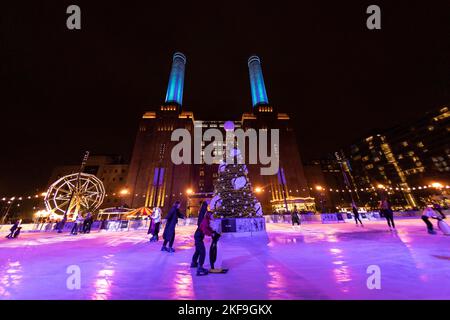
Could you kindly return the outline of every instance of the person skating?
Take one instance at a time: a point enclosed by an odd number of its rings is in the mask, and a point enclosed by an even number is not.
[[[151,219],[151,223],[148,232],[148,234],[152,234],[152,237],[150,238],[150,242],[158,241],[159,239],[159,233],[161,221],[161,210],[159,207],[155,207],[150,217]]]
[[[83,233],[90,233],[91,228],[93,221],[92,213],[88,212],[84,221],[83,222]]]
[[[292,225],[293,227],[296,223],[299,227],[301,223],[299,213],[296,205],[294,205],[294,209],[291,214]]]
[[[174,252],[173,245],[175,238],[175,229],[179,218],[184,219],[185,217],[179,210],[181,204],[180,201],[176,201],[173,206],[168,213],[165,228],[163,234],[164,242],[161,251]],[[167,248],[167,244],[169,244],[169,248]]]
[[[22,227],[19,226],[14,233],[13,238],[18,238],[20,234]]]
[[[206,255],[206,250],[204,240],[205,235],[200,228],[202,222],[207,212],[208,204],[206,201],[203,201],[199,211],[197,224],[197,228],[194,235],[195,245],[195,251],[193,257],[192,256],[191,268],[197,268],[197,276],[208,275],[208,270],[203,267],[205,261]]]
[[[358,225],[358,221],[363,227],[363,224],[360,218],[360,216],[358,210],[358,209],[355,203],[353,201],[352,206],[352,210],[353,212],[356,225]]]
[[[387,221],[390,230],[395,230],[395,225],[393,215],[393,211],[387,199],[384,199],[380,201],[380,212],[383,214]]]
[[[436,230],[435,232],[434,229],[433,225],[430,220],[430,218],[433,219],[437,219],[437,220],[441,218],[442,219],[431,207],[426,207],[423,212],[421,218],[423,220],[427,227],[428,233],[432,234],[436,234]]]
[[[13,238],[16,231],[20,226],[22,221],[22,219],[18,219],[13,225],[10,229],[10,234],[7,235],[6,238],[11,239]]]
[[[217,231],[213,229],[211,225],[213,221],[213,216],[212,212],[206,212],[206,213],[200,225],[200,228],[204,235],[211,236],[212,240],[209,252],[210,266],[209,273],[224,273],[228,272],[228,269],[215,268],[215,264],[217,257],[217,245],[221,235]]]
[[[71,234],[73,235],[77,235],[81,224],[82,224],[83,220],[81,213],[78,213],[78,215],[75,221],[74,222],[73,229],[72,227]]]

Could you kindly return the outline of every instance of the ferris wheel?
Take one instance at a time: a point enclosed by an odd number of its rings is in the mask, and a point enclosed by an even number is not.
[[[47,210],[59,214],[65,214],[67,210],[67,216],[77,216],[78,212],[92,212],[99,208],[103,202],[105,195],[105,189],[102,181],[93,175],[84,173],[76,173],[67,175],[54,182],[49,188],[44,199]]]

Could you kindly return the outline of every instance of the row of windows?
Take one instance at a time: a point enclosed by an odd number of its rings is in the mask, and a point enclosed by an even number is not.
[[[111,182],[122,181],[125,179],[122,177],[117,178],[119,179],[114,178],[110,178],[110,179],[103,177],[100,179],[104,182],[106,182],[110,181]]]
[[[122,170],[116,169],[112,169],[108,170],[103,170],[103,174],[114,173],[120,173],[118,172],[125,173],[126,171],[126,169],[120,169]]]

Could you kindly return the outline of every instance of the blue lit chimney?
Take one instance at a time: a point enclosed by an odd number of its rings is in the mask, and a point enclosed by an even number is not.
[[[261,66],[261,62],[258,56],[251,56],[248,60],[249,73],[251,90],[252,100],[253,107],[263,104],[269,104],[268,99],[265,87]]]
[[[177,51],[173,56],[173,60],[172,65],[166,96],[165,100],[166,104],[175,103],[181,106],[183,97],[184,78],[185,70],[186,59],[185,55]]]

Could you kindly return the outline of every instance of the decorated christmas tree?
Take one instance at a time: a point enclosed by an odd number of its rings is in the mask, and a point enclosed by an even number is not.
[[[218,177],[215,183],[215,187],[214,196],[210,203],[210,207],[216,216],[221,217],[253,217],[262,215],[262,209],[260,204],[253,193],[252,186],[248,178],[248,171],[246,165],[240,162],[240,154],[239,149],[235,147],[231,150],[226,152],[231,152],[234,160],[229,163],[222,161],[219,166],[218,171]]]

